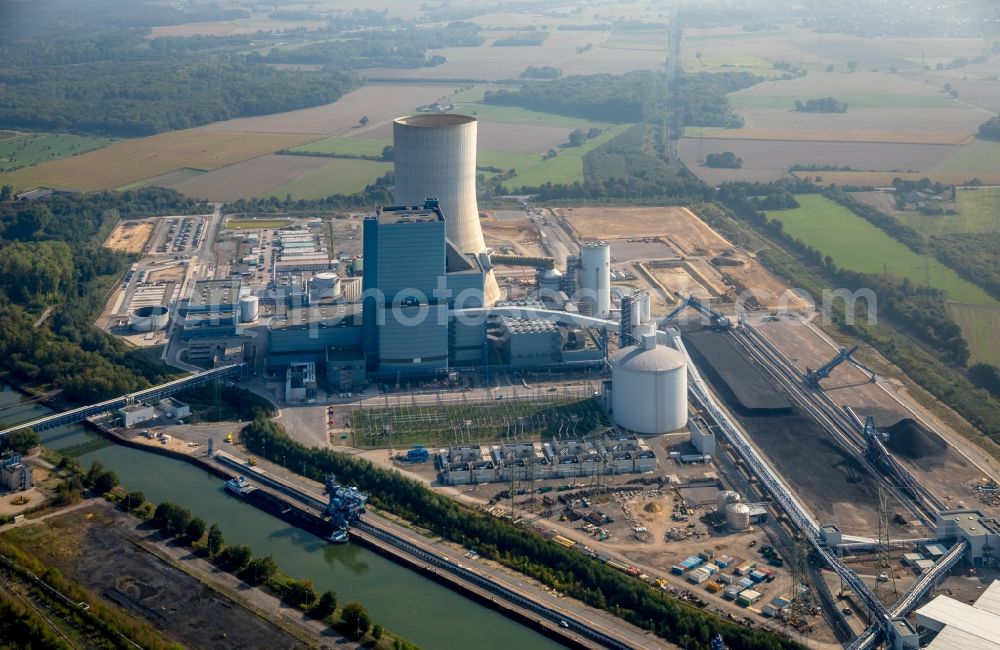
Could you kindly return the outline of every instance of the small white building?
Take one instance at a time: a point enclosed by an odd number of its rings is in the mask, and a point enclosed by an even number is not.
[[[167,398],[159,401],[159,407],[165,414],[168,418],[180,419],[191,416],[191,409],[189,405],[172,398]]]
[[[154,407],[150,405],[139,403],[121,408],[118,412],[121,417],[126,428],[131,428],[143,422],[154,419],[156,416]]]

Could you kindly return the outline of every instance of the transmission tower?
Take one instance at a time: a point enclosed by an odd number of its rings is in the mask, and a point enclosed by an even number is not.
[[[797,536],[793,541],[792,556],[789,561],[792,581],[792,601],[790,607],[792,614],[799,619],[804,618],[811,610],[813,606],[812,595],[810,587],[811,582],[808,571],[808,558],[809,550],[804,539]]]
[[[886,575],[891,584],[894,599],[898,594],[891,558],[890,535],[888,511],[886,493],[880,485],[879,489],[878,528],[878,545],[876,567],[876,579],[874,593],[877,598],[882,581],[878,579],[881,574]]]

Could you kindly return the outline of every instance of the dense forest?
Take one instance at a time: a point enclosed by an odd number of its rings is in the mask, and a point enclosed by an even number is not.
[[[665,109],[663,99],[665,95],[663,74],[641,70],[618,75],[609,74],[575,75],[551,81],[545,84],[525,83],[516,91],[505,90],[487,91],[483,102],[490,104],[521,106],[528,109],[617,123],[663,120]],[[761,79],[747,72],[727,72],[723,73],[679,74],[673,95],[676,109],[670,119],[676,120],[679,126],[721,126],[731,128],[742,126],[742,119],[732,114],[726,94],[751,86]]]
[[[0,8],[17,18],[0,26],[0,90],[0,128],[67,132],[124,137],[142,136],[234,118],[282,112],[333,102],[362,83],[353,70],[372,67],[411,68],[444,63],[442,55],[426,56],[429,48],[477,46],[485,42],[476,25],[462,21],[422,29],[368,9],[335,16],[318,36],[325,40],[289,48],[278,37],[260,32],[254,35],[147,38],[151,26],[248,17],[244,10],[223,10],[209,4],[189,11],[138,0],[99,0],[94,14],[81,10],[80,3],[60,0],[32,4],[0,0]],[[274,64],[307,64],[322,67],[318,70],[290,70]]]
[[[835,113],[845,113],[848,109],[848,103],[841,102],[832,97],[827,97],[823,98],[812,98],[804,101],[795,99],[794,105],[796,112]]]
[[[614,611],[618,616],[685,648],[707,650],[714,635],[720,632],[731,650],[791,649],[802,647],[793,640],[766,631],[735,625],[670,597],[654,587],[585,556],[543,538],[533,531],[464,506],[446,495],[438,494],[417,481],[378,467],[367,461],[327,449],[309,448],[291,439],[280,425],[272,421],[259,418],[244,428],[240,436],[250,451],[270,459],[280,459],[289,466],[304,468],[304,474],[318,481],[331,471],[343,482],[370,493],[371,503],[449,540],[477,550],[484,557],[497,561],[598,608]]]
[[[1000,116],[996,116],[991,118],[979,126],[978,131],[979,138],[989,140],[1000,141]]]
[[[426,58],[427,49],[450,47],[473,47],[481,45],[485,40],[479,33],[479,27],[473,23],[453,22],[441,27],[427,28],[397,28],[385,33],[366,31],[345,34],[340,39],[315,43],[291,49],[272,48],[265,56],[256,50],[246,58],[254,63],[310,64],[328,66],[332,69],[345,70],[373,67],[410,68],[438,65],[445,62],[444,57],[437,55]]]
[[[168,379],[170,370],[128,349],[119,341],[93,327],[93,322],[102,307],[105,291],[118,279],[132,260],[126,255],[105,248],[99,244],[120,218],[141,214],[178,214],[203,212],[205,207],[170,190],[146,189],[122,193],[103,192],[86,195],[53,195],[37,202],[0,202],[0,368],[25,381],[62,388],[64,397],[70,400],[90,403]],[[49,307],[54,308],[49,318],[35,326],[39,313]]]

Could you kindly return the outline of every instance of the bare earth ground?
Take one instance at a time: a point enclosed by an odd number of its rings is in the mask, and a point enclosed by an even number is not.
[[[157,542],[158,534],[136,527],[137,519],[114,511],[111,505],[97,501],[92,506],[20,528],[17,535],[28,535],[28,547],[42,559],[106,600],[147,619],[155,626],[187,646],[221,648],[269,647],[308,647],[298,639],[227,597],[161,558],[172,556],[183,563],[200,562],[203,573],[215,574],[229,584],[225,590],[234,595],[238,590],[259,611],[269,610],[279,616],[278,610],[287,609],[274,602],[259,601],[253,594],[267,595],[241,585],[239,581],[194,558],[189,549]],[[317,639],[308,645],[318,645]]]
[[[154,223],[150,221],[131,221],[120,221],[104,243],[105,247],[115,250],[131,253],[141,253],[154,228]]]
[[[543,256],[547,255],[540,245],[540,235],[537,227],[520,213],[523,217],[516,219],[498,219],[494,217],[488,217],[481,219],[482,228],[488,245],[493,247],[512,246],[518,254]]]
[[[719,252],[733,248],[729,243],[686,208],[672,207],[654,207],[650,208],[580,208],[562,209],[555,211],[573,228],[579,240],[598,239],[617,239],[668,236],[671,241],[675,242],[682,253],[689,255],[705,251]]]

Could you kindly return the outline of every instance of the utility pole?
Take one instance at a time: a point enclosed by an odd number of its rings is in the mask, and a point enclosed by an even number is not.
[[[878,499],[878,518],[878,543],[876,567],[876,581],[874,591],[875,596],[878,597],[881,584],[880,575],[884,573],[891,582],[894,600],[898,594],[891,558],[889,521],[886,495],[884,490],[880,485]]]

